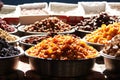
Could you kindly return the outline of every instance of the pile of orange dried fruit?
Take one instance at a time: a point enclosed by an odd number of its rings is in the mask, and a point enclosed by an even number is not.
[[[40,58],[46,59],[50,58],[48,59],[59,60],[75,60],[82,59],[95,58],[98,54],[97,50],[92,47],[88,45],[83,41],[80,38],[69,35],[56,35],[56,36],[48,38],[42,41],[36,45],[28,49],[26,52],[29,56],[32,56]]]
[[[99,28],[91,33],[92,34],[88,34],[85,36],[85,40],[89,42],[103,44],[105,44],[115,36],[118,34],[120,34],[120,22],[116,23],[110,24],[107,26],[104,24]]]

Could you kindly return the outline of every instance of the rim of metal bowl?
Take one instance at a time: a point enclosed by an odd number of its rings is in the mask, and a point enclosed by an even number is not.
[[[86,41],[86,37],[83,37],[82,40],[89,44],[101,46],[104,46],[104,44],[96,43]]]
[[[77,30],[77,31],[87,33],[89,34],[93,31],[81,30]]]
[[[75,30],[74,28],[68,31],[60,32],[56,32],[54,33],[63,34],[71,33],[75,32]],[[46,35],[50,33],[51,32],[27,32],[25,33],[34,34],[41,34]],[[24,30],[25,25],[22,25],[18,27],[18,31],[22,32],[26,32]]]
[[[18,27],[18,31],[31,34],[42,34],[47,35],[49,33],[45,32],[25,32],[24,29],[25,25],[22,25]]]
[[[23,49],[19,47],[20,48],[16,48],[20,50],[20,53],[18,55],[8,56],[4,57],[0,57],[0,59],[5,59],[18,57],[24,55],[24,53]]]
[[[103,53],[103,51],[100,51],[100,55],[104,57],[105,58],[113,59],[117,59],[120,60],[120,59],[119,59],[114,56]]]
[[[30,45],[34,46],[36,44],[32,44],[23,42],[23,40],[27,39],[28,38],[34,36],[42,36],[40,37],[44,36],[48,36],[46,35],[27,35],[29,36],[24,36],[20,38],[19,43],[26,45]]]
[[[103,44],[96,43],[88,42],[86,41],[86,43],[94,45],[103,46],[105,45]]]
[[[78,61],[82,60],[81,61],[93,59],[95,59],[99,56],[97,56],[93,58],[83,59],[85,58],[82,59],[70,60],[58,60],[60,59],[56,60],[58,59],[53,60],[52,58],[46,58],[48,59],[41,58],[34,56],[32,56],[28,55],[26,51],[25,50],[25,55],[30,58],[33,58],[42,60],[46,60],[51,61],[49,60],[56,61]]]
[[[17,33],[18,30],[15,28],[13,29],[16,29],[12,32],[9,32],[10,34]]]
[[[20,37],[15,35],[10,35],[16,38],[16,40],[14,41],[8,41],[8,43],[12,43],[17,42],[20,40]]]

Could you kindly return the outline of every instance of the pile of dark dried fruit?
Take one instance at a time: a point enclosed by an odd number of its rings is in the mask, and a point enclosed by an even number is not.
[[[81,23],[76,24],[76,27],[78,27],[78,31],[79,30],[92,31],[98,28],[99,26],[100,28],[102,24],[107,24],[105,25],[111,24],[115,22],[119,22],[120,19],[116,16],[111,16],[106,13],[102,12],[104,13],[101,13],[97,16],[93,16],[89,18],[84,19],[81,21],[79,22]]]
[[[8,44],[5,40],[5,39],[0,38],[0,57],[3,57],[12,56],[20,54],[20,51],[16,48],[15,47]]]
[[[4,21],[4,20],[0,18],[0,28],[8,32],[11,32],[15,31],[15,28],[6,23],[6,21]]]
[[[27,38],[23,40],[22,41],[22,42],[30,44],[37,44],[43,40],[51,36],[32,36]]]

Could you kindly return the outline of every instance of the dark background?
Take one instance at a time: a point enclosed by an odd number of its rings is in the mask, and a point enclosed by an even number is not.
[[[26,3],[40,2],[49,2],[47,3],[52,2],[59,2],[72,3],[77,3],[83,1],[101,1],[114,2],[120,2],[120,0],[0,0],[5,4],[16,5]]]

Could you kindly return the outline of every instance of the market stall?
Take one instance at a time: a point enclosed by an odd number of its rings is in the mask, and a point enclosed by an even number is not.
[[[17,5],[12,5],[2,4],[0,12],[0,80],[31,80],[33,79],[38,80],[44,80],[48,79],[53,80],[119,80],[120,76],[120,66],[119,62],[120,58],[120,16],[119,12],[120,7],[119,2],[108,2],[102,1],[104,2],[86,2],[70,3],[50,2],[49,4],[46,2],[33,3],[29,3]]]

